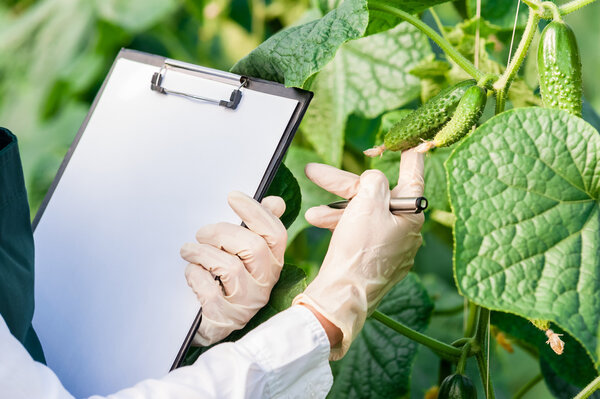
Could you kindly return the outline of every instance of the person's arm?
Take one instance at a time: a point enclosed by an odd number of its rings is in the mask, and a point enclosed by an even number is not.
[[[10,331],[28,350],[37,359],[43,361],[43,356],[40,344],[31,325],[34,308],[34,250],[29,208],[17,142],[17,138],[8,130],[0,127],[0,314],[6,322]]]
[[[312,312],[302,306],[294,306],[270,319],[235,343],[225,343],[217,345],[202,355],[193,365],[180,368],[161,378],[144,380],[132,387],[104,397],[108,399],[176,399],[209,398],[273,398],[278,397],[303,398],[307,397],[324,398],[330,389],[333,380],[328,362],[330,344],[324,329]],[[47,367],[34,361],[16,339],[9,333],[4,322],[0,317],[0,391],[3,397],[14,399],[72,399],[71,395],[67,392],[53,372]],[[95,395],[93,399],[104,398]]]

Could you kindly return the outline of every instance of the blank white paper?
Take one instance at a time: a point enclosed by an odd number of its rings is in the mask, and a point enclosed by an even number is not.
[[[168,372],[199,309],[199,303],[184,279],[185,263],[178,254],[183,243],[193,241],[196,230],[203,225],[224,221],[239,224],[240,220],[227,205],[226,196],[233,189],[254,196],[298,102],[294,100],[245,89],[237,110],[150,91],[150,78],[159,67],[120,58],[76,148],[35,230],[36,259],[34,327],[40,338],[48,364],[71,393],[77,397],[99,394],[104,395],[133,385],[143,379],[161,377]],[[228,100],[233,86],[170,69],[164,81],[164,87]]]

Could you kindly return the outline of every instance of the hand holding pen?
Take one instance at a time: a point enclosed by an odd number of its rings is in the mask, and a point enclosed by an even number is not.
[[[305,216],[308,222],[318,227],[334,228],[342,214],[345,206],[352,203],[351,199],[356,195],[361,176],[326,165],[318,164],[309,164],[305,169],[307,177],[317,185],[334,194],[346,199],[346,201],[340,201],[330,204],[311,208],[307,211]],[[422,196],[424,184],[423,175],[423,157],[409,150],[402,153],[398,183],[390,193],[390,210],[397,215],[402,214],[419,213],[427,207],[427,200]]]

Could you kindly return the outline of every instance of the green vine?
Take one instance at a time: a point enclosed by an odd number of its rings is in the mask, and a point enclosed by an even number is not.
[[[494,84],[494,88],[497,93],[497,104],[500,103],[501,105],[496,107],[496,113],[500,113],[504,108],[504,104],[506,97],[506,92],[517,73],[525,58],[530,45],[535,34],[540,17],[537,13],[530,9],[529,11],[528,20],[522,37],[518,47],[512,59],[504,72]],[[504,92],[501,96],[498,95],[499,92]]]
[[[441,357],[448,360],[457,361],[463,352],[457,348],[421,333],[393,319],[379,311],[374,311],[371,317],[397,332],[429,348]]]
[[[600,388],[600,376],[598,376],[580,392],[573,398],[576,399],[583,399],[587,398]]]

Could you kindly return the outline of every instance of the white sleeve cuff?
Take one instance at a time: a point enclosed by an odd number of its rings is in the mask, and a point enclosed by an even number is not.
[[[330,349],[330,344],[325,331],[313,313],[304,306],[293,306],[271,318],[236,343],[239,350],[247,353],[256,363],[265,374],[265,381],[263,397],[308,398],[324,398],[332,386],[333,378],[328,361]]]

